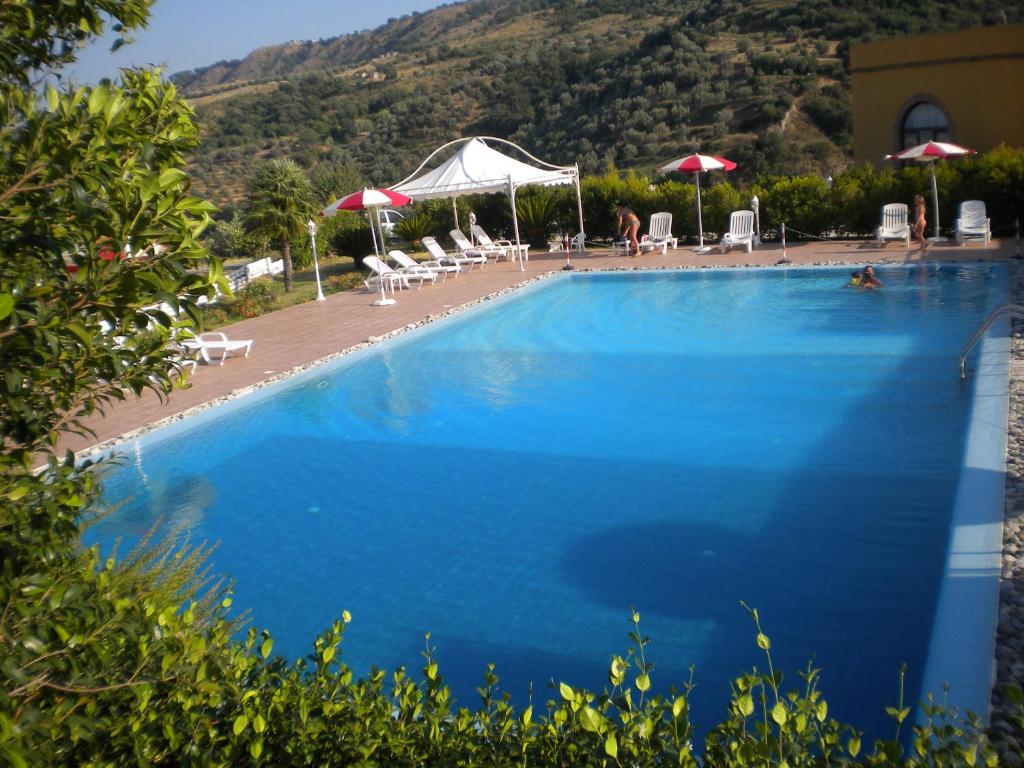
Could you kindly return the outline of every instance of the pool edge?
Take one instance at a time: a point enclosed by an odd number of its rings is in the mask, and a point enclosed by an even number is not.
[[[999,321],[984,341],[975,373],[976,385],[970,413],[964,459],[949,528],[949,542],[921,690],[922,701],[929,695],[962,713],[973,712],[987,724],[991,711],[991,695],[996,679],[996,634],[999,618],[1009,405],[1010,353],[1009,322]]]

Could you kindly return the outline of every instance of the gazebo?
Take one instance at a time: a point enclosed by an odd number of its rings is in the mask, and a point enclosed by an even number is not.
[[[555,186],[575,183],[579,213],[580,235],[584,233],[583,214],[578,165],[560,166],[541,161],[513,143],[506,140],[492,137],[470,137],[451,141],[432,152],[411,175],[390,188],[415,200],[447,198],[453,198],[470,194],[486,194],[502,192],[508,194],[511,202],[516,246],[521,245],[516,206],[516,190],[525,185]],[[453,156],[433,170],[420,174],[424,167],[440,153],[459,143],[463,145]],[[537,165],[532,165],[509,156],[487,145],[484,141],[499,142],[516,150]],[[520,269],[525,268],[520,259]],[[458,222],[456,210],[456,227]]]

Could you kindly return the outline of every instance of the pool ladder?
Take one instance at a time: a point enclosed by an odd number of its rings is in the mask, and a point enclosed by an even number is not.
[[[966,378],[966,359],[974,347],[981,339],[992,325],[1001,318],[1007,316],[1018,319],[1024,319],[1024,304],[1005,304],[993,310],[964,347],[960,356],[960,374],[962,379]]]

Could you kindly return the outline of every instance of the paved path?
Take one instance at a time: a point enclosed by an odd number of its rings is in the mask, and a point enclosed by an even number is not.
[[[385,307],[371,306],[374,296],[360,289],[330,295],[324,302],[309,302],[223,328],[230,339],[254,339],[253,351],[249,358],[231,358],[222,366],[199,366],[187,389],[176,390],[163,402],[151,392],[109,407],[106,415],[88,422],[96,437],[66,436],[58,450],[82,450],[253,385],[274,376],[321,359],[378,335],[383,335],[447,309],[456,307],[562,267],[565,254],[534,254],[527,263],[524,274],[516,263],[498,262],[417,290],[399,291],[397,304]],[[973,244],[963,247],[952,245],[933,246],[923,253],[890,242],[886,248],[860,241],[799,244],[788,249],[787,256],[795,264],[836,262],[855,264],[928,260],[935,261],[1000,260],[1012,257],[1015,243],[994,241],[988,246]],[[782,256],[781,246],[765,245],[750,254],[735,250],[723,255],[716,251],[696,255],[689,247],[633,258],[598,250],[573,260],[577,269],[643,268],[755,265],[774,265]]]

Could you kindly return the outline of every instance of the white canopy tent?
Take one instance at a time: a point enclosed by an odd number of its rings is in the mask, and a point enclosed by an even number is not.
[[[559,166],[541,161],[511,142],[493,137],[470,137],[449,142],[431,153],[411,175],[390,188],[415,200],[446,198],[454,198],[469,194],[508,193],[511,202],[516,246],[521,246],[516,207],[516,192],[519,187],[536,184],[547,186],[575,183],[578,203],[580,234],[584,231],[582,204],[578,166]],[[458,143],[464,143],[459,151],[437,168],[417,176],[428,163],[441,152]],[[509,145],[540,166],[531,165],[508,156],[487,145],[485,140]],[[520,269],[525,269],[521,258]],[[456,228],[458,223],[456,210]]]

